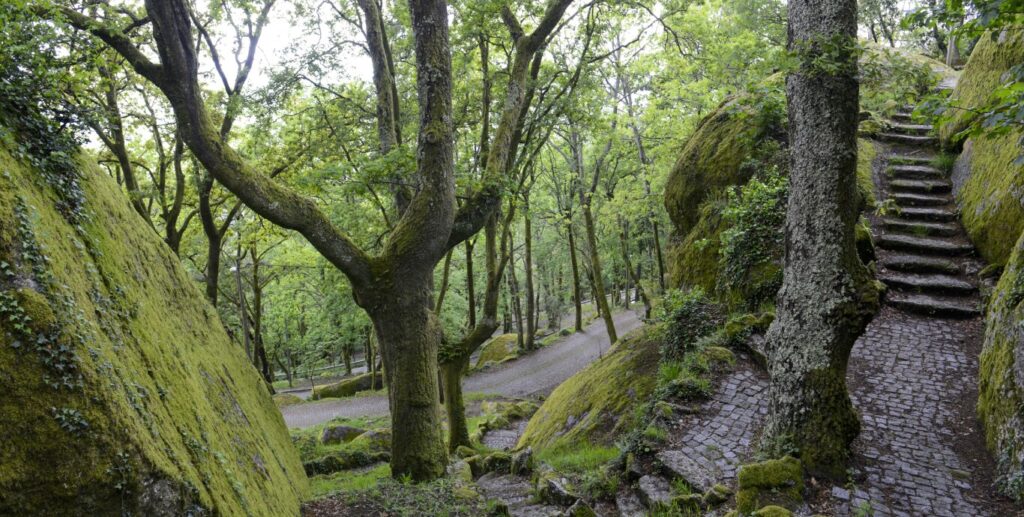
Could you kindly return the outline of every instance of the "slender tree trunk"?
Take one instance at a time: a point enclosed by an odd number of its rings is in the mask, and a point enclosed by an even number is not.
[[[582,301],[581,299],[582,293],[579,268],[574,234],[571,223],[567,227],[568,243],[570,254],[570,259],[573,282],[573,299],[575,307],[575,331],[580,333],[583,329],[582,320]]]
[[[213,217],[213,213],[210,198],[214,179],[207,174],[203,174],[198,184],[199,212],[201,223],[208,242],[205,278],[205,290],[207,298],[213,306],[217,307],[218,297],[218,286],[220,266],[220,259],[223,235],[219,231]]]
[[[516,324],[517,340],[517,345],[521,350],[524,345],[524,327],[522,306],[518,282],[515,273],[514,260],[509,269],[509,274],[508,278],[511,296],[513,303],[513,312]]]
[[[666,288],[665,281],[665,270],[661,244],[660,239],[660,230],[657,221],[652,217],[652,222],[655,248],[658,268],[658,278],[661,291],[664,292]]]
[[[241,262],[243,255],[241,251],[241,247],[239,247],[236,256],[235,278],[238,300],[239,316],[242,329],[244,350],[249,361],[253,361],[253,356],[250,338],[250,326],[248,313],[246,307],[246,300],[242,282],[241,269]]]
[[[629,254],[628,243],[628,223],[620,219],[620,240],[621,250],[627,273],[631,275],[633,271]],[[633,278],[633,282],[635,286],[637,296],[643,299],[645,310],[645,319],[650,318],[651,308],[652,304],[645,290],[641,284],[640,267],[638,264],[635,275]]]
[[[449,287],[449,283],[453,250],[449,250],[445,257],[442,277],[442,281],[434,308],[434,312],[437,314],[441,314],[444,300]]]
[[[802,52],[803,66],[787,78],[791,156],[790,193],[786,224],[786,249],[783,285],[778,296],[777,316],[767,334],[768,364],[771,378],[769,409],[764,443],[769,452],[778,454],[795,449],[811,475],[839,478],[845,476],[850,444],[859,432],[859,421],[848,394],[845,377],[850,351],[878,306],[878,295],[867,268],[859,261],[854,244],[854,226],[858,217],[855,174],[857,155],[858,89],[855,51],[857,8],[855,0],[789,0],[789,49]],[[835,40],[843,44],[838,71],[825,73],[811,63],[823,52],[834,54]]]
[[[611,345],[615,343],[618,339],[611,312],[608,305],[602,278],[603,278],[596,234],[595,224],[589,198],[582,204],[589,249],[590,259],[595,295],[595,304],[598,308],[604,321]]]
[[[524,340],[524,348],[527,350],[533,350],[535,346],[536,323],[535,316],[537,306],[534,289],[533,274],[532,247],[532,231],[531,216],[528,197],[524,202],[524,208],[523,213],[524,217],[525,247],[524,267],[525,283],[525,295],[527,304],[526,311],[526,332]]]
[[[471,328],[476,326],[476,310],[475,287],[475,283],[473,261],[473,256],[474,244],[472,240],[467,239],[465,243],[466,257],[466,283],[467,293],[468,315],[468,326]]]

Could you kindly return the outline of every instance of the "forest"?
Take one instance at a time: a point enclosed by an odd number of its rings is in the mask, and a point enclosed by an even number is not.
[[[1019,515],[1024,509],[1024,1],[998,0],[7,0],[0,5],[0,409],[0,515],[256,515],[777,516]]]

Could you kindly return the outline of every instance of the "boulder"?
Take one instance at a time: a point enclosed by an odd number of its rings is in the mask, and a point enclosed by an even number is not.
[[[536,484],[536,492],[541,501],[551,504],[565,507],[572,506],[579,498],[574,492],[568,480],[553,471],[548,470],[539,474]]]
[[[372,465],[376,463],[384,462],[390,460],[390,454],[383,452],[345,451],[339,451],[317,459],[306,462],[303,465],[306,474],[310,476],[328,474],[345,470]]]
[[[792,457],[785,457],[741,466],[738,472],[738,490],[736,496],[737,509],[744,514],[749,514],[762,507],[772,505],[790,508],[795,508],[801,504],[804,487],[803,470],[800,461]]]
[[[337,398],[350,397],[361,391],[371,390],[371,387],[383,388],[383,378],[380,371],[375,374],[367,373],[344,379],[335,383],[314,388],[311,397],[312,400],[319,400],[325,398]]]
[[[576,501],[565,513],[568,517],[597,517],[597,515],[593,509],[584,501],[581,499]]]
[[[350,442],[362,434],[366,433],[366,430],[344,425],[338,425],[334,426],[328,426],[323,429],[320,438],[321,444],[328,445],[346,443]]]
[[[517,334],[505,334],[494,338],[484,344],[478,357],[475,368],[479,369],[489,365],[496,365],[517,357],[518,355]]]
[[[533,470],[534,466],[533,450],[529,446],[526,449],[516,452],[512,455],[510,467],[510,473],[513,475],[525,475],[529,473]]]
[[[54,141],[13,129],[0,117],[0,227],[0,416],[0,515],[296,515],[309,488],[303,467],[265,383],[239,347],[227,335],[215,309],[207,301],[177,257],[131,206],[121,188],[86,156],[61,151],[42,158],[30,154]],[[30,146],[24,138],[38,138]]]
[[[467,483],[472,482],[473,478],[472,470],[469,464],[464,460],[459,460],[449,465],[448,470],[449,476],[453,478]]]
[[[350,442],[354,448],[380,452],[388,452],[391,448],[392,437],[391,430],[387,428],[379,428],[362,433]]]

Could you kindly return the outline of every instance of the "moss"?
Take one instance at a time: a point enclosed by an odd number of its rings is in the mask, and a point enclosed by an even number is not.
[[[1024,303],[1024,235],[1021,235],[989,302],[984,343],[980,359],[978,413],[984,427],[987,444],[996,457],[1001,491],[1018,500],[1024,500],[1024,387]]]
[[[635,422],[634,407],[646,400],[655,388],[659,356],[659,343],[650,336],[648,330],[644,329],[623,338],[601,359],[589,365],[556,388],[530,420],[524,433],[518,443],[518,448],[532,446],[539,454],[546,449],[564,444],[577,444],[584,442],[600,445],[609,445],[617,432],[632,428]]]
[[[736,495],[737,507],[740,513],[747,514],[769,504],[776,504],[791,507],[801,502],[804,485],[803,478],[803,471],[800,461],[792,457],[786,457],[752,464],[742,465],[738,473],[738,490]]]
[[[518,357],[517,338],[517,334],[505,334],[494,338],[484,345],[480,353],[476,364],[476,368],[481,368],[485,366],[489,363],[494,364],[499,364],[508,360]]]
[[[709,363],[717,363],[731,365],[735,363],[735,354],[730,350],[726,348],[718,346],[709,346],[700,351]]]
[[[1021,131],[1012,131],[998,136],[983,136],[972,138],[966,145],[956,168],[964,170],[954,173],[957,202],[961,209],[962,220],[969,235],[983,257],[990,263],[1003,265],[1009,257],[1013,244],[1024,229],[1024,208],[1021,203],[1024,187],[1024,165],[1013,163],[1022,153],[1019,143],[1022,136]],[[940,134],[946,146],[951,146],[957,133],[969,127],[976,115],[971,110],[982,108],[986,105],[993,90],[1003,83],[1002,76],[1011,67],[1024,61],[1024,32],[1011,30],[994,39],[987,34],[980,38],[951,97],[951,104],[965,110],[953,110],[954,116],[940,126]]]
[[[335,383],[314,388],[311,397],[312,400],[318,400],[326,398],[340,398],[352,396],[362,391],[370,390],[372,386],[383,386],[383,377],[381,372],[377,372],[375,375],[371,373],[366,373],[342,380]]]
[[[279,414],[256,371],[227,336],[214,310],[208,305],[174,255],[136,215],[110,177],[83,159],[80,177],[88,216],[78,227],[71,226],[56,207],[60,197],[41,178],[41,173],[13,160],[5,144],[0,145],[0,259],[13,263],[18,286],[36,278],[36,291],[21,291],[17,298],[38,324],[56,327],[60,344],[68,348],[81,383],[55,387],[46,380],[54,375],[34,354],[12,349],[9,335],[0,331],[0,462],[0,514],[102,514],[206,511],[220,515],[297,515],[308,481]],[[29,236],[45,257],[27,261],[9,260],[22,250]],[[25,206],[25,221],[17,220],[15,206]],[[0,290],[11,290],[12,279],[2,278]]]
[[[39,332],[45,332],[58,323],[55,316],[50,306],[50,302],[41,294],[32,289],[23,288],[15,290],[15,298],[27,317],[29,317],[32,330]]]
[[[291,394],[277,394],[273,396],[274,403],[279,407],[283,407],[305,403],[303,399],[295,395]]]
[[[747,183],[754,171],[741,167],[755,148],[755,144],[770,134],[778,134],[781,121],[762,116],[755,108],[746,105],[751,93],[725,101],[713,112],[701,120],[687,141],[667,181],[665,189],[665,206],[678,235],[685,235],[691,231],[699,218],[698,208],[711,196],[729,186]],[[772,86],[779,86],[782,78],[777,74],[772,80]]]
[[[877,202],[875,194],[873,167],[874,169],[874,162],[877,157],[877,150],[873,141],[863,138],[858,138],[857,143],[858,152],[857,163],[857,185],[858,191],[863,201],[864,209],[873,209]]]
[[[794,515],[790,510],[776,505],[770,505],[762,508],[752,514],[756,517],[790,517]]]

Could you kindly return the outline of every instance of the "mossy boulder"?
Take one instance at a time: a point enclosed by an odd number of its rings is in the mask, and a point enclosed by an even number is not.
[[[390,460],[390,454],[383,452],[368,452],[359,450],[345,451],[338,451],[317,459],[305,462],[303,466],[307,475],[311,476],[329,474],[345,470],[363,467]]]
[[[373,387],[383,387],[383,378],[381,372],[376,372],[376,374],[366,373],[342,380],[335,383],[314,388],[311,397],[312,400],[318,400],[326,398],[340,398],[352,396],[362,391],[369,390]]]
[[[623,338],[599,360],[592,363],[557,387],[532,417],[516,448],[532,447],[537,452],[563,444],[576,444],[581,443],[610,444],[618,432],[631,428],[635,422],[634,408],[646,400],[655,387],[658,364],[660,356],[659,345],[647,329],[642,329]]]
[[[954,191],[965,229],[982,256],[991,264],[1005,264],[1015,244],[1024,227],[1024,167],[1016,160],[1024,153],[1019,144],[1023,134],[1018,130],[995,136],[980,136],[963,143],[963,150],[954,167],[953,175]],[[957,147],[956,136],[975,121],[975,112],[983,109],[993,91],[1004,83],[1003,76],[1009,68],[1024,62],[1024,33],[1018,30],[1008,30],[998,34],[987,33],[980,38],[951,97],[951,104],[966,109],[954,110],[952,118],[940,125],[940,134],[946,147]]]
[[[741,514],[748,514],[769,505],[776,505],[788,508],[794,508],[801,503],[804,487],[802,466],[799,460],[792,457],[785,457],[741,466],[738,473],[738,490],[736,494],[737,508]]]
[[[762,105],[753,94],[743,94],[727,100],[700,121],[684,145],[665,185],[665,206],[678,235],[684,235],[694,228],[700,218],[699,209],[708,198],[733,185],[745,184],[750,179],[754,171],[742,166],[758,143],[767,138],[785,139],[784,119],[761,111]],[[774,88],[775,104],[781,102],[782,74],[777,74],[768,79],[767,88]]]
[[[978,413],[985,431],[987,444],[996,457],[1000,490],[1018,501],[1024,501],[1024,233],[1018,240],[988,305],[984,343],[980,359]]]
[[[759,154],[770,142],[783,143],[788,138],[783,117],[766,106],[783,103],[781,88],[774,90],[762,94],[781,98],[753,102],[748,94],[738,96],[727,101],[701,121],[687,141],[666,184],[664,202],[674,228],[667,254],[669,279],[672,287],[700,287],[728,304],[736,304],[763,290],[777,287],[781,272],[780,264],[768,263],[751,272],[750,279],[742,289],[735,292],[720,292],[719,285],[722,234],[731,226],[722,215],[727,205],[726,189],[746,185],[758,171],[758,167],[749,165],[752,159],[765,159]],[[873,143],[864,137],[858,140],[857,184],[864,208],[874,207],[875,197],[872,170],[877,153]],[[781,76],[772,76],[768,85],[781,86]]]
[[[0,128],[0,212],[0,393],[0,515],[296,515],[308,488],[305,472],[267,387],[239,347],[229,339],[215,310],[208,304],[174,254],[132,208],[112,178],[83,155],[76,174],[54,188],[52,175],[15,156],[17,135]],[[81,217],[66,208],[69,197],[80,207]]]
[[[482,368],[489,364],[496,365],[518,357],[517,334],[505,334],[492,339],[483,346],[477,360],[476,367],[478,369]]]
[[[350,442],[353,449],[360,449],[378,452],[387,452],[391,450],[392,436],[390,428],[381,428],[368,431],[358,436]]]
[[[325,445],[339,444],[351,442],[356,438],[366,433],[366,430],[345,425],[329,425],[323,428],[320,438],[320,442]]]
[[[274,402],[279,408],[294,405],[301,404],[305,402],[303,399],[295,395],[291,394],[283,393],[285,394],[276,394],[272,397]]]

